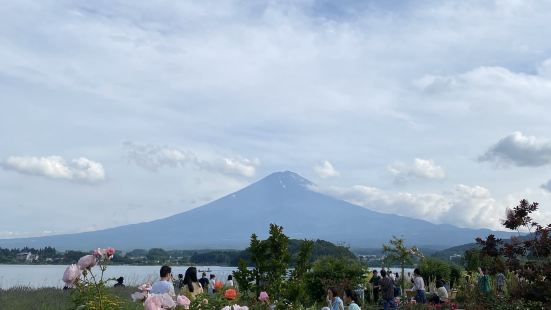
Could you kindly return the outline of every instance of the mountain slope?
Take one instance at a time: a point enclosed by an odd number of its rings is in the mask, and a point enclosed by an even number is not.
[[[344,242],[353,247],[378,247],[395,235],[403,235],[410,244],[442,248],[470,242],[476,237],[488,235],[491,231],[484,229],[476,230],[460,228],[450,225],[437,225],[421,220],[394,215],[375,212],[311,190],[309,181],[292,172],[279,172],[270,175],[259,181],[239,191],[197,208],[166,218],[149,222],[84,233],[33,238],[11,239],[0,240],[0,247],[15,247],[28,246],[33,247],[52,246],[62,249],[88,249],[100,246],[113,246],[124,249],[160,247],[165,248],[194,249],[219,248],[243,248],[247,246],[252,232],[265,237],[269,223],[275,223],[284,227],[285,233],[293,238],[323,239],[334,242]],[[497,236],[508,237],[510,233],[494,232]]]

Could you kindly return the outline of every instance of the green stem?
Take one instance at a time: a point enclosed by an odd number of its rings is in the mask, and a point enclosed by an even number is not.
[[[98,294],[99,300],[99,302],[100,310],[103,310],[102,296],[100,288],[98,284],[95,276],[92,272],[91,267],[89,271],[89,272],[94,282],[94,285]],[[102,278],[103,276],[103,270],[102,272]],[[100,264],[100,268],[101,270],[101,266]]]

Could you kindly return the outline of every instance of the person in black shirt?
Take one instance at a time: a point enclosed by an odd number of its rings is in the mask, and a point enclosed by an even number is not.
[[[207,279],[206,274],[204,271],[202,274],[202,277],[198,280],[201,285],[205,291],[206,290],[207,290],[209,283],[209,279]]]
[[[124,282],[124,278],[123,277],[119,277],[116,281],[118,282],[115,284],[114,283],[114,287],[125,287],[124,283],[122,282]]]
[[[384,268],[381,272],[382,279],[379,282],[382,295],[384,310],[392,309],[396,309],[395,296],[395,292],[394,288],[395,286],[394,282],[392,278],[388,277]]]
[[[378,274],[377,270],[373,270],[373,275],[369,282],[372,286],[373,294],[373,299],[374,303],[378,303],[379,298],[380,282],[381,278]]]
[[[178,288],[181,289],[184,287],[183,274],[178,274]]]

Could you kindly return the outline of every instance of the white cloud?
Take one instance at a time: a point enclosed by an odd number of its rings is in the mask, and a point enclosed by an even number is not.
[[[6,169],[25,174],[42,176],[48,178],[93,183],[106,180],[106,174],[102,164],[83,157],[77,158],[67,162],[63,157],[59,156],[33,157],[27,156],[11,156],[3,161],[2,166]]]
[[[479,157],[479,161],[491,161],[496,163],[505,165],[528,166],[532,166],[533,167],[546,165],[551,163],[551,142],[531,136],[527,136],[522,133],[517,131],[501,139],[483,155]]]
[[[415,159],[412,165],[407,165],[403,163],[399,163],[389,166],[388,170],[394,177],[395,182],[400,184],[415,180],[416,179],[420,179],[437,180],[445,178],[445,173],[444,169],[440,166],[436,165],[433,160],[429,159],[425,159],[415,158]]]
[[[358,185],[348,188],[331,188],[322,190],[329,194],[375,211],[401,215],[425,220],[435,223],[446,223],[462,227],[479,228],[500,228],[500,219],[505,209],[492,198],[489,190],[481,186],[469,186],[461,184],[456,186],[452,190],[441,193],[426,193],[422,194],[403,192],[392,192],[373,187]]]
[[[320,177],[323,178],[335,177],[340,175],[339,171],[335,169],[331,162],[327,160],[326,160],[318,166],[317,164],[314,168],[315,173]]]
[[[182,150],[176,148],[164,147],[148,144],[138,144],[130,142],[125,142],[124,145],[128,159],[134,162],[138,165],[149,170],[155,171],[162,167],[180,167],[188,165],[198,169],[233,175],[238,175],[247,177],[251,177],[256,174],[256,170],[260,163],[259,159],[251,159],[239,157],[217,157],[213,159],[200,159],[194,152]]]
[[[257,159],[252,160],[244,158],[224,158],[222,167],[224,171],[231,174],[233,173],[245,176],[250,177],[254,176],[256,172],[256,167],[260,165],[260,161]]]

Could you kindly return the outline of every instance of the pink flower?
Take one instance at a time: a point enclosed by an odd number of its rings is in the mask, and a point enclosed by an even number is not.
[[[164,293],[159,295],[161,299],[161,305],[163,309],[172,309],[176,307],[177,305],[174,301],[172,297],[168,293]]]
[[[74,264],[73,264],[69,266],[68,266],[64,272],[62,280],[66,283],[67,287],[74,287],[74,284],[80,276],[81,272],[78,266]]]
[[[104,253],[106,254],[109,259],[110,259],[114,256],[115,252],[115,249],[111,247],[106,248],[108,249],[104,249]]]
[[[139,290],[143,292],[145,291],[149,291],[153,288],[152,287],[150,283],[145,283],[141,285],[138,288]]]
[[[99,258],[103,256],[104,254],[103,250],[100,248],[96,248],[98,249],[94,250],[93,255],[94,257]]]
[[[132,294],[131,293],[131,297],[134,302],[140,301],[143,302],[147,297],[147,292],[136,292]]]
[[[93,255],[86,255],[82,257],[81,257],[78,262],[77,264],[78,266],[81,270],[88,269],[89,269],[96,265],[97,261],[95,256]]]
[[[145,301],[144,304],[144,309],[147,310],[162,310],[162,300],[161,296],[157,295],[149,295]]]
[[[267,293],[268,292],[262,291],[259,296],[259,300],[263,302],[267,302],[269,299],[269,297]]]
[[[189,309],[191,302],[187,297],[183,295],[179,295],[177,298],[177,304],[184,307],[184,309]]]

